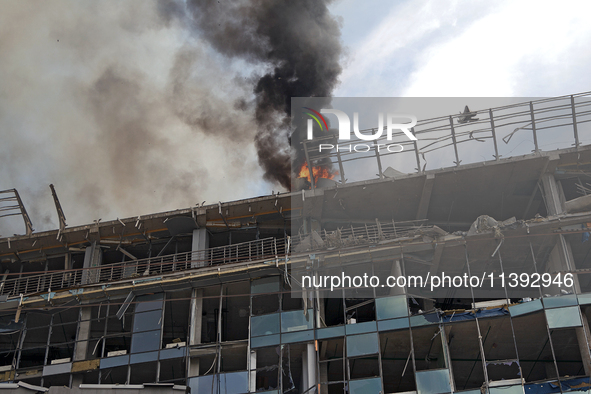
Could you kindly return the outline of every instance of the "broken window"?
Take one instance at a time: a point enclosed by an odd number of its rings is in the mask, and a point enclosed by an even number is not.
[[[64,373],[62,374],[58,374],[49,376],[45,375],[44,374],[43,381],[43,386],[46,387],[69,387],[70,385],[70,374],[68,373]]]
[[[560,377],[569,376],[585,375],[585,372],[581,358],[581,353],[577,339],[577,328],[565,328],[567,329],[551,330],[551,339],[554,349]]]
[[[26,330],[23,334],[24,335],[24,339],[20,356],[20,361],[16,368],[24,368],[44,365],[46,351],[50,325],[51,321],[51,315],[38,313],[27,313],[25,322]]]
[[[174,358],[176,359],[164,360],[160,360],[160,369],[159,382],[166,383],[173,383],[179,385],[185,385],[185,358]]]
[[[503,315],[498,317],[478,320],[480,327],[480,331],[483,337],[483,346],[485,354],[486,361],[500,361],[511,362],[517,359],[515,339],[513,333],[511,319],[509,315]],[[506,371],[495,368],[487,368],[488,379],[494,381],[505,379],[513,379],[515,376],[512,371]],[[504,375],[504,372],[508,372],[510,375]]]
[[[191,289],[187,289],[171,292],[166,292],[166,299],[164,307],[164,319],[162,339],[162,348],[174,348],[187,343],[190,307]]]
[[[283,386],[281,392],[285,393],[294,390],[294,392],[302,392],[306,390],[310,387],[308,373],[309,369],[316,370],[316,363],[310,368],[308,368],[308,360],[309,360],[307,352],[308,348],[308,344],[287,344],[281,346],[282,354],[282,382]],[[312,352],[314,349],[312,346]]]
[[[106,334],[104,341],[104,348],[103,357],[114,357],[123,354],[128,354],[130,350],[131,340],[131,332],[133,317],[133,308],[129,307],[122,315],[120,320],[116,315],[122,306],[123,302],[111,303],[108,310]]]
[[[157,362],[145,362],[147,363],[135,364],[130,366],[130,379],[129,384],[141,384],[145,383],[156,382],[157,370]]]
[[[444,342],[445,334],[443,325],[432,325],[422,327],[412,328],[412,334],[414,350],[414,354],[416,369],[418,371],[434,369],[447,368],[448,366],[447,353],[447,343]]]
[[[79,323],[81,327],[88,324],[90,327],[88,335],[88,341],[86,359],[94,359],[103,357],[103,349],[105,345],[106,324],[109,313],[110,305],[107,303],[100,303],[99,305],[90,307],[90,319],[84,319],[83,315]]]
[[[245,342],[240,343],[223,345],[221,351],[220,364],[220,371],[225,372],[243,371],[247,369],[247,347]]]
[[[251,386],[254,381],[255,391],[266,391],[275,390],[278,388],[279,376],[279,346],[275,346],[251,350]]]
[[[202,308],[202,322],[201,327],[202,331],[201,338],[201,343],[213,343],[217,341],[218,323],[219,317],[221,286],[211,286],[203,289]]]
[[[242,281],[229,284],[224,287],[225,294],[223,299],[222,334],[223,341],[228,341],[243,340],[248,338],[248,320],[250,312],[250,296],[249,298],[250,285],[248,281]]]
[[[356,379],[374,377],[380,377],[380,363],[378,355],[370,357],[362,357],[349,359],[347,360],[349,371],[349,379]]]
[[[552,379],[557,377],[556,371],[553,360],[551,345],[549,341],[544,312],[540,310],[537,312],[513,318],[516,342],[519,354],[521,369],[523,373],[523,379],[527,382],[532,382],[542,380],[547,378]]]
[[[373,298],[369,299],[357,299],[346,299],[345,302],[346,308],[347,324],[353,324],[371,321],[376,321],[375,305],[375,301]]]
[[[331,387],[332,383],[343,383],[346,381],[345,362],[343,357],[344,343],[344,337],[320,341],[318,341],[319,368],[320,382],[322,384]]]
[[[470,320],[466,321],[458,321],[446,325],[450,330],[447,336],[449,351],[451,358],[452,369],[456,390],[462,390],[480,388],[485,380],[482,359],[478,337],[479,337],[476,320]],[[489,333],[483,333],[483,340],[487,342]]]
[[[252,297],[252,315],[256,316],[269,313],[274,313],[279,311],[279,305],[280,295],[276,294],[270,294],[268,295],[260,295]]]
[[[5,366],[11,366],[16,352],[23,325],[22,320],[18,323],[14,323],[14,315],[13,313],[9,315],[0,317],[0,367]],[[1,374],[0,375],[0,381],[2,381]]]
[[[383,375],[384,391],[390,393],[410,391],[415,390],[415,384],[413,363],[411,349],[410,333],[408,328],[406,329],[380,333],[379,335]]]
[[[121,366],[105,369],[101,368],[100,373],[100,384],[121,384],[121,382],[125,382],[127,385],[128,379],[128,368],[127,363],[125,366]]]
[[[324,316],[321,316],[321,321],[324,326],[328,327],[332,326],[336,326],[345,324],[345,315],[343,299],[331,297],[327,295],[323,298],[320,299],[320,302],[324,304],[321,310],[325,311],[324,312]]]
[[[49,352],[48,353],[48,364],[60,362],[60,361],[67,362],[72,360],[74,350],[78,324],[78,308],[71,308],[53,314]]]

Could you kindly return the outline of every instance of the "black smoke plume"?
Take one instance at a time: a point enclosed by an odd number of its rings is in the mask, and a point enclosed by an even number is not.
[[[254,90],[256,96],[255,118],[258,129],[255,140],[259,163],[263,167],[266,179],[277,182],[289,190],[291,181],[290,119],[292,97],[329,97],[336,86],[341,69],[339,62],[341,54],[340,29],[338,21],[329,13],[327,0],[272,0],[216,1],[192,0],[187,3],[191,19],[201,34],[219,52],[229,57],[239,57],[251,63],[265,66],[267,70],[255,83]],[[295,130],[291,136],[291,146],[298,146],[303,137],[304,130]],[[301,162],[301,153],[295,152],[297,163]]]

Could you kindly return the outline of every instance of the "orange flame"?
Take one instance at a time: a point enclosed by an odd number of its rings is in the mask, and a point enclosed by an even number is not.
[[[327,167],[323,166],[313,166],[312,171],[314,178],[315,183],[317,183],[319,178],[335,179],[333,178],[340,173],[337,171],[330,171]],[[299,178],[305,178],[309,181],[311,181],[310,176],[310,172],[306,162],[304,162],[300,168],[298,175]]]

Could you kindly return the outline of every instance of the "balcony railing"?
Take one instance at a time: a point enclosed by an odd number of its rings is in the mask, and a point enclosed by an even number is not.
[[[71,288],[87,284],[111,282],[131,278],[139,278],[165,274],[224,264],[261,260],[283,256],[286,254],[285,243],[282,239],[266,238],[237,244],[211,248],[205,250],[185,252],[175,254],[128,261],[128,262],[104,265],[97,267],[68,270],[53,271],[28,275],[21,275],[17,278],[8,278],[0,284],[0,295],[15,296],[22,294],[28,294],[39,293]]]
[[[419,140],[411,141],[402,132],[394,133],[393,140],[387,140],[385,135],[369,144],[366,150],[351,150],[352,145],[369,143],[357,138],[338,142],[333,135],[316,138],[312,141],[303,141],[303,147],[308,161],[317,162],[329,160],[338,172],[335,179],[342,183],[372,179],[375,173],[378,178],[395,177],[396,173],[388,173],[386,167],[391,166],[400,173],[409,174],[491,160],[498,160],[509,157],[567,148],[579,149],[577,147],[591,143],[591,92],[584,92],[579,94],[534,100],[492,108],[473,110],[468,118],[463,113],[426,119],[419,119],[412,131]],[[394,143],[404,148],[392,151],[377,148]],[[319,151],[318,144],[332,144],[334,149]],[[362,130],[365,134],[376,134],[377,128]],[[317,186],[312,178],[312,190]]]
[[[425,224],[426,220],[413,220],[415,221],[395,222],[381,222],[377,221],[373,224],[355,227],[351,226],[344,226],[335,231],[326,231],[314,232],[311,234],[299,234],[291,236],[292,248],[293,252],[302,252],[312,250],[374,244],[391,240],[398,240],[411,239],[417,235],[438,236],[448,234],[437,226]]]

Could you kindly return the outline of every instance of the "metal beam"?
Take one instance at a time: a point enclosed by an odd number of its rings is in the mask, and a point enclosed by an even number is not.
[[[49,186],[51,190],[58,216],[59,222],[59,227],[60,231],[63,231],[67,225],[66,222],[66,218],[58,198],[53,184],[50,184]]]

